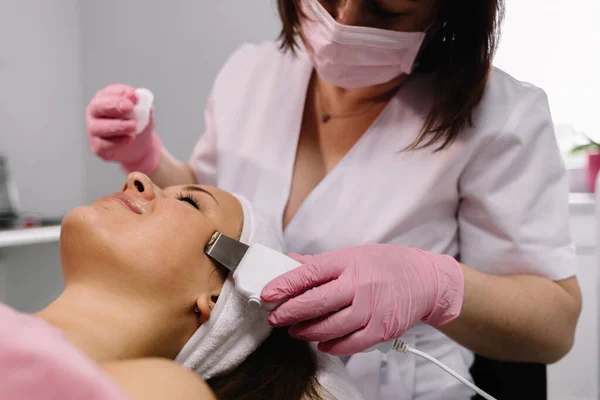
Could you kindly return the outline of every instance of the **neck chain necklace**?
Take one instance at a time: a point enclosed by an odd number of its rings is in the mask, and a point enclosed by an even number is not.
[[[319,117],[322,123],[324,124],[330,121],[331,119],[355,117],[363,115],[369,112],[373,107],[380,102],[374,102],[369,105],[362,110],[358,111],[345,113],[341,114],[332,114],[328,112],[323,110],[324,109],[321,91],[318,83],[315,87],[318,101],[317,104],[319,111]]]

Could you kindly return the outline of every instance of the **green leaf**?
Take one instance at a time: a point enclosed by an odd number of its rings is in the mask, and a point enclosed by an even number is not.
[[[584,136],[591,142],[589,143],[595,144],[599,146],[600,146],[600,144],[599,143],[595,141],[589,136],[584,132],[581,132],[583,135]]]
[[[581,145],[577,146],[570,150],[570,154],[575,154],[587,151],[595,151],[600,149],[600,145],[599,145],[595,143],[588,143]]]

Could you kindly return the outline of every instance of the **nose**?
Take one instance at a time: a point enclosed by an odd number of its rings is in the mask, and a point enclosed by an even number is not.
[[[336,20],[338,22],[345,25],[357,26],[361,26],[366,24],[365,17],[364,19],[365,14],[362,9],[362,0],[341,0],[336,2],[337,4],[329,10],[332,15]]]
[[[122,192],[130,191],[136,195],[141,197],[148,201],[152,200],[156,197],[159,190],[150,179],[149,177],[142,173],[138,172],[131,172],[128,176]]]

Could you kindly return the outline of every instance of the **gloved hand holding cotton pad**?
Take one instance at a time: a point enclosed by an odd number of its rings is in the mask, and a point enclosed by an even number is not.
[[[133,112],[127,117],[130,119],[135,119],[137,122],[137,127],[134,135],[139,135],[147,126],[149,122],[150,118],[150,113],[153,105],[154,97],[153,93],[149,90],[145,88],[139,88],[135,90],[138,101],[134,108]]]

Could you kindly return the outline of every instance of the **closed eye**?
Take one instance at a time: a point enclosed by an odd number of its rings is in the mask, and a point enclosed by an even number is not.
[[[197,200],[193,197],[189,195],[183,193],[179,193],[176,197],[178,200],[189,203],[191,205],[198,210],[200,210]]]

